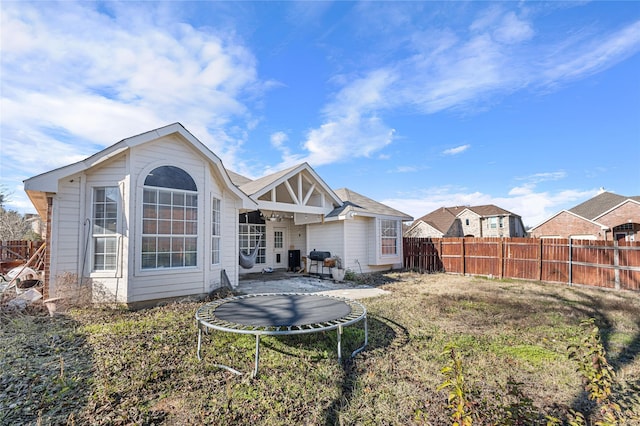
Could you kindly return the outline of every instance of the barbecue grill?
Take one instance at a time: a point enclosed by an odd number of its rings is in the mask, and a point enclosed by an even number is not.
[[[324,268],[328,267],[330,271],[330,265],[325,261],[331,257],[331,253],[327,251],[318,251],[314,249],[314,250],[310,252],[309,257],[310,261],[309,268],[309,273],[311,273],[311,267],[315,266],[316,271],[315,273],[321,276],[324,274]],[[317,272],[321,266],[322,273]]]

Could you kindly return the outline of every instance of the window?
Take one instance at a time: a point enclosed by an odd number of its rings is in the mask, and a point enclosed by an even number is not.
[[[488,223],[490,228],[494,229],[497,228],[497,217],[490,217]]]
[[[194,181],[186,172],[178,168],[170,166],[155,168],[145,179],[143,194],[142,258],[141,269],[179,268],[196,266],[197,258],[197,189]]]
[[[277,249],[281,249],[283,248],[284,240],[284,235],[283,231],[275,231],[274,234],[274,248]]]
[[[220,264],[221,231],[221,210],[220,212],[221,201],[216,198],[212,198],[212,216],[211,227],[212,231],[211,252],[211,264]]]
[[[470,224],[470,220],[471,219],[467,218],[465,220],[466,225],[469,226]]]
[[[380,220],[381,228],[381,253],[384,257],[384,255],[398,255],[398,221],[392,220]]]
[[[96,187],[93,191],[92,235],[93,243],[93,271],[112,271],[116,269],[117,252],[118,206],[119,194],[118,187]]]
[[[503,228],[503,222],[504,218],[505,217],[501,216],[498,218],[499,222],[499,228]]]
[[[239,223],[239,247],[245,254],[249,254],[255,247],[261,235],[262,237],[256,260],[256,264],[262,264],[266,263],[266,225],[243,223]]]

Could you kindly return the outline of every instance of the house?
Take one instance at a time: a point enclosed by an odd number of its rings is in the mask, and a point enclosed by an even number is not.
[[[494,205],[482,205],[480,206],[464,206],[442,207],[414,221],[404,234],[407,237],[429,237],[433,238],[452,237],[526,237],[526,232],[521,217],[515,214]]]
[[[55,297],[68,282],[87,283],[92,290],[94,301],[112,301],[130,304],[193,295],[203,295],[227,283],[235,287],[241,274],[261,271],[265,268],[287,268],[298,265],[311,250],[329,251],[341,257],[345,266],[357,272],[369,272],[402,267],[402,222],[413,218],[349,190],[333,191],[308,164],[303,163],[253,181],[226,169],[219,158],[179,123],[170,125],[122,140],[84,160],[25,180],[25,191],[45,223],[47,254],[44,280],[49,297]],[[239,267],[239,253],[252,251],[257,246],[255,265],[249,269]]]
[[[532,228],[530,232],[533,237],[544,238],[566,238],[617,241],[623,240],[630,241],[640,241],[640,196],[627,197],[602,190],[598,195],[568,210],[562,210],[543,222]]]

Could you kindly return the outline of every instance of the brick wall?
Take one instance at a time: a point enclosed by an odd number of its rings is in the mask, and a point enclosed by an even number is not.
[[[567,212],[562,212],[531,232],[533,237],[557,236],[561,238],[566,238],[577,235],[594,235],[596,239],[603,240],[606,238],[605,233],[599,226],[591,222],[587,221]]]
[[[614,227],[628,223],[640,223],[640,204],[631,202],[627,202],[616,209],[597,219],[597,221],[613,229]]]

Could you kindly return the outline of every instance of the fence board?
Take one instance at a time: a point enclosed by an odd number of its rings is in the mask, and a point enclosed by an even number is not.
[[[558,239],[508,238],[405,238],[405,267],[426,272],[442,271],[461,274],[480,275],[586,285],[607,288],[640,291],[640,242],[620,242]]]

